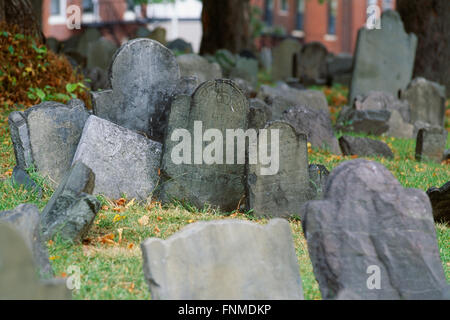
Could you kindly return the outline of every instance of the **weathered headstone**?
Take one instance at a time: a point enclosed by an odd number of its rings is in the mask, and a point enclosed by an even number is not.
[[[91,195],[94,189],[95,183],[95,176],[91,169],[80,162],[76,162],[66,175],[63,180],[42,212],[41,221],[41,227],[44,238],[48,240],[58,233],[61,238],[77,242],[81,242],[86,235],[90,228],[100,207],[100,203],[97,198]]]
[[[211,63],[204,58],[196,54],[184,54],[186,55],[181,55],[176,58],[178,64],[180,68],[181,76],[184,77],[190,77],[195,76],[197,79],[197,83],[200,84],[204,82],[209,80],[213,80],[222,78],[222,72],[220,66],[216,63]]]
[[[380,135],[387,132],[389,129],[389,120],[391,116],[391,112],[387,110],[358,110],[351,108],[347,107],[342,109],[337,122],[337,128],[345,132],[365,133],[367,134]]]
[[[77,42],[76,51],[77,52],[84,57],[88,57],[88,50],[90,45],[100,39],[102,35],[100,31],[98,29],[94,28],[87,28],[82,34]]]
[[[116,52],[110,71],[110,79],[112,90],[101,91],[92,96],[94,100],[93,105],[95,115],[129,129],[141,132],[161,142],[166,125],[166,116],[180,77],[179,67],[173,53],[156,41],[141,38],[129,41]]]
[[[11,133],[11,138],[14,145],[17,166],[25,170],[33,165],[44,177],[49,177],[51,182],[55,185],[58,185],[65,173],[70,167],[85,123],[89,115],[83,105],[77,105],[73,107],[55,102],[45,102],[28,109],[23,112],[18,111],[10,113],[9,122]]]
[[[230,78],[239,78],[243,79],[247,81],[252,85],[256,85],[258,81],[258,62],[256,59],[252,59],[246,58],[239,56],[236,61],[236,64],[230,73]]]
[[[17,230],[24,240],[33,257],[33,261],[38,271],[38,275],[42,278],[46,278],[53,275],[53,271],[49,261],[49,258],[47,248],[40,233],[40,215],[39,210],[35,205],[27,204],[18,205],[14,210],[0,212],[0,225],[3,223],[8,223]]]
[[[327,73],[327,61],[328,51],[324,45],[319,42],[310,42],[312,43],[305,44],[301,50],[299,58],[297,75],[300,79],[305,85],[322,84],[326,83]]]
[[[416,161],[434,161],[440,163],[442,160],[448,136],[448,132],[444,128],[437,126],[432,126],[423,128],[418,131],[416,145]]]
[[[282,120],[289,122],[298,132],[302,132],[306,134],[308,142],[314,147],[330,151],[332,153],[340,155],[341,151],[339,147],[338,141],[334,134],[331,120],[329,114],[321,109],[317,109],[306,106],[299,105],[285,111],[282,116]]]
[[[237,147],[234,152],[233,164],[228,164],[224,156],[231,151],[225,152],[226,143],[216,149],[212,162],[209,156],[213,153],[210,149],[226,138],[226,130],[247,130],[248,101],[238,87],[231,80],[217,80],[206,82],[199,86],[192,96],[179,96],[172,104],[169,120],[168,131],[164,145],[164,150],[161,173],[165,181],[161,184],[163,201],[169,201],[170,199],[187,200],[202,209],[206,203],[227,211],[235,210],[245,191],[244,186],[245,164],[235,160],[237,155],[239,160],[245,151]],[[202,141],[203,133],[212,128],[215,134],[219,134],[223,137],[214,136],[214,142]],[[187,143],[189,147],[180,149],[180,142],[181,138],[183,145]],[[204,153],[209,157],[208,165],[205,161]]]
[[[297,71],[299,55],[302,47],[299,41],[291,39],[287,39],[282,41],[279,45],[272,49],[272,78],[274,81],[279,80],[284,80],[295,76]]]
[[[448,182],[440,188],[433,187],[426,191],[430,199],[433,210],[433,214],[435,221],[445,223],[450,223],[450,182]]]
[[[409,123],[411,120],[410,111],[410,107],[408,101],[404,100],[397,99],[395,96],[388,92],[375,91],[371,91],[365,96],[357,96],[354,102],[354,108],[357,110],[387,110],[391,112],[395,110],[395,111],[399,112],[405,122]]]
[[[315,276],[319,283],[323,299],[381,299],[385,300],[398,299],[442,299],[448,289],[440,257],[430,202],[423,191],[415,189],[404,189],[391,173],[379,163],[359,159],[346,162],[334,169],[328,179],[323,201],[308,201],[304,207],[305,217],[302,221]]]
[[[43,281],[37,278],[32,256],[29,248],[19,232],[13,227],[6,223],[0,223],[0,300],[50,300],[71,299],[71,293],[66,287],[64,279],[59,280],[55,279]]]
[[[353,68],[353,55],[345,53],[341,53],[336,55],[329,54],[327,60],[327,74],[328,74],[327,78],[332,81],[333,84],[341,84],[349,87],[350,86]]]
[[[422,121],[437,126],[444,126],[445,118],[445,106],[446,96],[445,87],[440,85],[437,83],[421,78],[415,78],[401,94],[401,97],[409,102],[411,113],[411,123],[418,121]]]
[[[114,43],[110,41],[105,38],[101,38],[96,41],[89,44],[87,51],[87,68],[90,69],[96,67],[106,70],[109,68],[113,57],[115,53],[118,48]]]
[[[94,116],[90,116],[86,124],[74,157],[74,162],[81,161],[95,173],[95,186],[92,194],[102,194],[109,198],[118,199],[125,193],[127,197],[142,200],[147,199],[155,189],[158,181],[158,169],[160,165],[162,145],[135,132]]]
[[[376,156],[388,158],[393,158],[394,156],[391,150],[387,144],[382,141],[375,140],[363,137],[343,136],[339,140],[339,144],[341,148],[342,152],[345,156],[357,155],[363,157],[376,157]]]
[[[282,219],[273,219],[265,226],[249,222],[228,220],[224,221],[200,222],[190,225],[166,240],[151,238],[140,244],[144,261],[144,274],[150,289],[152,298],[156,300],[176,299],[191,300],[243,299],[248,300],[284,299],[303,300],[303,290],[289,222]]]
[[[359,95],[364,95],[371,91],[383,91],[392,93],[396,96],[399,91],[406,88],[412,78],[417,42],[417,37],[413,34],[406,34],[400,15],[396,11],[388,10],[381,15],[381,22],[382,28],[370,30],[364,27],[359,30],[357,43],[355,53],[355,59],[351,86],[349,93],[349,100],[352,104],[355,97]]]
[[[330,173],[324,165],[316,164],[310,164],[308,169],[310,182],[311,194],[311,198],[314,200],[320,200],[322,199],[328,177]]]
[[[281,121],[270,122],[266,127],[264,131],[260,130],[259,134],[267,134],[267,152],[273,155],[274,153],[278,155],[276,168],[275,172],[268,174],[262,172],[262,167],[268,167],[260,162],[254,164],[250,163],[247,178],[247,190],[246,194],[247,206],[247,210],[253,209],[253,213],[257,216],[266,216],[279,217],[300,216],[299,210],[302,204],[310,199],[310,190],[308,170],[308,162],[307,139],[306,134],[297,131],[289,123]],[[272,131],[276,131],[279,139],[273,139]],[[271,166],[275,166],[272,162]]]
[[[386,134],[388,136],[397,138],[412,139],[414,136],[414,125],[411,124],[404,121],[404,120],[400,113],[396,110],[392,110],[391,115],[388,122],[388,126],[389,128]]]
[[[12,182],[14,187],[23,187],[24,189],[36,194],[40,199],[42,196],[42,190],[36,183],[29,175],[26,171],[21,168],[17,166],[15,166],[13,170],[11,182]]]

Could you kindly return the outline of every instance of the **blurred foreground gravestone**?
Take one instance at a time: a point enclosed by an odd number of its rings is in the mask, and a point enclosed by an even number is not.
[[[166,240],[153,238],[145,240],[141,245],[144,262],[144,274],[150,289],[152,298],[159,300],[175,299],[188,300],[277,300],[282,299],[303,300],[302,284],[289,222],[281,219],[274,219],[264,226],[244,221],[222,221],[200,222],[188,226]]]
[[[383,13],[381,19],[381,29],[377,29],[369,30],[364,27],[359,30],[357,43],[355,51],[355,59],[352,80],[349,95],[349,102],[352,104],[357,95],[365,95],[370,91],[382,91],[389,92],[397,97],[399,91],[406,88],[412,78],[417,41],[417,37],[413,34],[406,34],[402,21],[398,13],[392,10],[388,10]]]
[[[13,228],[9,225],[4,223],[0,223],[0,300],[60,300],[71,299],[71,292],[66,288],[65,279],[39,280],[37,276],[31,253],[22,236]]]
[[[405,189],[385,167],[376,162],[359,159],[345,162],[333,170],[329,178],[325,189],[324,200],[307,202],[303,208],[305,216],[302,221],[315,276],[319,283],[323,299],[367,299],[371,300],[412,299],[448,299],[449,289],[442,266],[431,207],[428,197],[423,191],[416,189]]]

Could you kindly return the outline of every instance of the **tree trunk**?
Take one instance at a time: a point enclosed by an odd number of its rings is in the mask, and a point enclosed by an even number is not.
[[[439,83],[446,86],[447,94],[450,98],[450,0],[397,0],[397,8],[402,18],[406,31],[415,33],[418,37],[418,43],[414,71],[414,76],[420,76]]]
[[[203,0],[202,20],[203,30],[203,34],[200,52],[202,54],[213,54],[219,49],[227,49],[234,53],[238,53],[242,50],[251,48],[250,23],[250,0]]]
[[[0,20],[12,25],[17,25],[20,32],[38,37],[39,41],[43,39],[43,35],[41,29],[42,0],[0,0]]]

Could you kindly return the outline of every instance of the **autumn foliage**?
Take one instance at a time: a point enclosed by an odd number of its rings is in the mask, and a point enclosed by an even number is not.
[[[45,45],[39,43],[37,39],[31,36],[22,34],[18,32],[18,27],[6,25],[5,23],[0,23],[0,108],[4,108],[5,104],[23,109],[47,100],[59,101],[64,103],[72,98],[77,97],[88,103],[88,93],[83,82],[84,80],[82,74],[76,73],[73,69],[67,58],[62,55],[58,55],[47,49]]]

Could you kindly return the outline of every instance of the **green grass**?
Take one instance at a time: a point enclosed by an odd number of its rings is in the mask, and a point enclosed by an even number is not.
[[[74,244],[56,238],[48,243],[50,257],[56,276],[63,277],[67,276],[69,266],[78,266],[81,271],[81,289],[74,292],[74,299],[150,299],[150,294],[143,276],[140,243],[147,238],[156,237],[165,239],[190,223],[219,219],[238,219],[249,220],[262,224],[267,223],[267,219],[257,219],[250,215],[236,212],[226,214],[207,208],[203,210],[196,210],[185,204],[173,204],[161,207],[158,203],[135,204],[130,198],[120,206],[110,200],[99,197],[103,204],[86,239],[82,244]],[[419,163],[414,160],[415,141],[382,137],[370,137],[387,142],[394,152],[394,159],[390,160],[381,158],[367,158],[381,163],[388,168],[404,187],[426,190],[432,186],[440,186],[450,180],[450,166],[425,162]],[[35,173],[31,174],[43,190],[42,199],[24,189],[14,189],[9,178],[15,163],[14,155],[8,130],[7,115],[13,110],[5,105],[0,111],[0,179],[5,178],[0,183],[0,210],[10,210],[22,203],[35,203],[41,210],[51,197],[53,191],[45,180]],[[289,220],[292,231],[306,299],[321,299],[319,288],[315,279],[300,221],[296,219]],[[446,277],[450,281],[450,229],[448,225],[436,224],[439,248]],[[336,156],[324,151],[314,149],[309,155],[309,163],[323,163],[330,171],[342,162],[353,158]],[[446,146],[450,148],[450,138]]]

